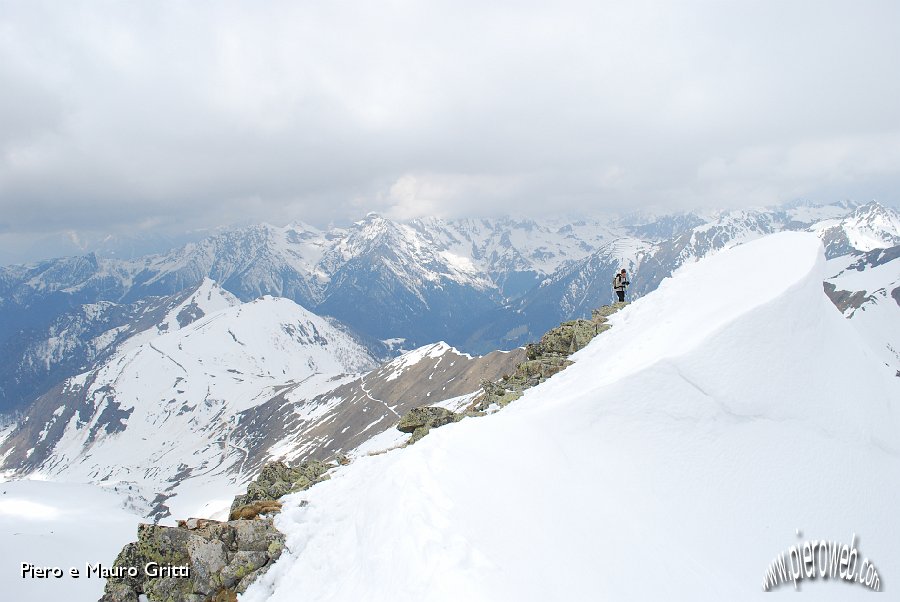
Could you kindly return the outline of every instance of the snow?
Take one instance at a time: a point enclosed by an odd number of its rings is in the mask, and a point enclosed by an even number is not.
[[[96,370],[85,396],[93,411],[74,412],[47,460],[38,469],[48,478],[68,482],[134,483],[145,500],[152,500],[158,491],[176,495],[166,501],[174,516],[200,516],[220,510],[210,497],[221,498],[236,494],[246,476],[242,471],[247,452],[231,440],[239,413],[284,393],[289,403],[310,399],[353,379],[353,375],[373,367],[374,361],[366,350],[341,330],[289,300],[270,297],[214,312],[179,330],[155,337],[128,351],[118,353]],[[119,404],[125,430],[106,429],[101,422],[104,409],[114,402]],[[312,419],[328,411],[327,407],[303,406],[302,411]],[[190,478],[179,477],[188,467]]]
[[[874,267],[868,266],[861,270],[855,269],[857,263],[861,261],[860,257],[851,255],[836,258],[827,263],[828,282],[833,283],[838,291],[861,292],[865,293],[865,300],[859,308],[850,307],[844,312],[848,319],[870,346],[872,350],[880,356],[890,374],[897,374],[900,370],[900,305],[892,296],[892,292],[900,286],[900,260],[895,259]]]
[[[413,366],[426,359],[432,358],[438,358],[449,352],[453,352],[459,355],[463,355],[443,341],[423,346],[403,354],[382,367],[379,371],[382,372],[391,371],[385,377],[385,381],[391,381],[400,377],[405,370]]]
[[[391,428],[371,437],[356,448],[347,453],[347,456],[355,459],[361,457],[371,455],[377,455],[404,445],[409,438],[409,434],[402,432],[395,428]]]
[[[481,392],[483,391],[479,390],[474,392],[450,398],[436,403],[430,404],[435,407],[441,407],[456,412],[464,411]]]
[[[874,249],[892,247],[900,242],[900,213],[891,208],[873,202],[857,208],[847,216],[833,219],[828,219],[810,226],[810,231],[814,232],[821,238],[831,231],[836,230],[842,230],[851,246],[860,251],[870,251]]]
[[[49,600],[97,600],[102,594],[105,580],[93,576],[87,579],[84,575],[85,563],[110,565],[123,545],[135,538],[140,517],[121,509],[116,494],[91,485],[57,483],[29,480],[0,483],[0,561],[4,567],[0,574],[0,588],[4,599],[19,602],[45,602]],[[65,572],[62,578],[22,578],[21,565],[23,561],[41,567],[60,567]],[[72,578],[68,571],[71,566],[80,570],[82,577]]]
[[[506,218],[498,219],[472,219],[444,220],[436,218],[414,219],[411,226],[445,252],[440,255],[450,263],[465,261],[467,272],[469,264],[480,273],[496,273],[506,271],[533,271],[545,275],[551,274],[566,262],[584,258],[604,243],[623,234],[608,227],[608,219],[597,218],[577,220],[562,217],[538,220]]]
[[[765,237],[685,267],[653,292],[612,317],[613,327],[574,356],[575,364],[493,416],[469,419],[437,429],[413,446],[374,456],[365,456],[308,491],[288,497],[276,525],[287,534],[287,553],[241,598],[242,602],[304,600],[511,600],[660,599],[745,600],[759,596],[764,571],[774,556],[802,539],[850,540],[857,533],[861,557],[872,560],[887,585],[900,556],[894,525],[900,473],[900,381],[885,374],[862,338],[823,295],[824,260],[818,239],[808,234],[784,233]],[[807,581],[801,587],[821,599],[846,600],[869,594],[860,585]]]
[[[119,350],[124,352],[135,348],[163,334],[174,332],[182,328],[177,316],[188,307],[193,306],[200,311],[202,315],[208,315],[241,304],[235,296],[221,288],[219,284],[209,278],[204,278],[194,293],[166,314],[160,322],[152,328],[136,334],[128,339],[120,346]]]

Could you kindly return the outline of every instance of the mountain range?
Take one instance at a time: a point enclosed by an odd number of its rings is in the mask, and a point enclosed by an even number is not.
[[[0,369],[0,415],[20,411],[64,378],[82,372],[109,355],[115,344],[191,295],[209,278],[242,303],[267,295],[288,298],[312,312],[341,321],[378,358],[441,340],[467,353],[481,353],[520,346],[565,319],[587,315],[592,308],[611,300],[611,274],[622,266],[631,270],[630,298],[644,296],[679,267],[726,247],[781,230],[813,230],[824,242],[828,258],[900,245],[900,214],[875,202],[860,206],[799,204],[767,209],[667,215],[628,215],[589,219],[420,219],[400,223],[372,214],[348,227],[322,230],[302,223],[279,227],[264,224],[217,233],[163,253],[125,260],[92,254],[0,268],[0,349],[8,360]]]

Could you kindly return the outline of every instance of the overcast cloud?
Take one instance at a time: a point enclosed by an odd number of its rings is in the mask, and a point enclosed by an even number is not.
[[[642,205],[673,207],[760,205],[799,199],[897,202],[900,181],[900,2],[884,1],[497,2],[466,1],[194,2],[0,1],[0,240],[14,241],[62,230],[141,230],[214,226],[240,221],[329,223],[376,210],[401,219],[426,214],[447,216],[605,209]]]

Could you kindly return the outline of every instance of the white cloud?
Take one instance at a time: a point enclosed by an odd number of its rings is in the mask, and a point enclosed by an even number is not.
[[[300,3],[288,2],[0,2],[0,220],[9,235],[85,228],[204,227],[239,220],[325,222],[356,217],[371,208],[396,216],[542,212],[640,204],[680,205],[768,203],[803,196],[830,200],[847,197],[897,202],[900,179],[898,155],[900,78],[900,4],[891,1],[798,3],[767,1],[740,4],[693,1],[490,3],[464,1]]]

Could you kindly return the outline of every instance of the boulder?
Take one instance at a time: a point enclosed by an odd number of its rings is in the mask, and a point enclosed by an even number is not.
[[[278,512],[271,503],[267,506],[258,504],[254,505],[255,502],[274,502],[284,495],[307,489],[315,483],[327,478],[325,473],[332,465],[313,460],[291,467],[282,462],[271,462],[265,465],[256,479],[248,485],[246,494],[235,497],[232,504],[229,519],[234,520],[241,518],[254,518],[260,514]]]
[[[458,414],[444,408],[431,406],[421,406],[411,410],[402,417],[397,427],[401,432],[412,433],[412,437],[408,440],[407,444],[413,444],[429,433],[432,428],[436,428],[462,419],[465,414]]]
[[[143,593],[151,602],[187,602],[211,600],[236,600],[236,594],[241,593],[282,554],[284,546],[284,536],[274,528],[272,519],[243,520],[224,522],[208,521],[191,529],[144,524],[138,527],[138,541],[125,546],[114,563],[114,569],[121,568],[123,572],[132,567],[136,568],[137,576],[109,577],[101,602],[136,602]],[[174,571],[167,571],[167,567],[179,567]],[[147,566],[161,568],[154,571]]]
[[[402,417],[397,427],[401,432],[412,433],[419,428],[435,428],[456,421],[462,417],[453,412],[444,408],[431,406],[423,406],[421,407],[413,408]]]

